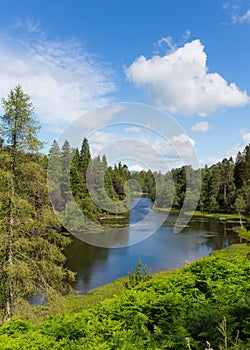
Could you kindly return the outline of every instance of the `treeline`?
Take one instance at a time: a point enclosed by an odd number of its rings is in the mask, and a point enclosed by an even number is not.
[[[56,211],[60,212],[69,211],[73,200],[75,201],[78,207],[87,218],[93,222],[100,222],[103,217],[112,214],[123,213],[124,216],[129,208],[124,189],[124,185],[130,177],[130,173],[127,166],[120,162],[113,168],[107,164],[106,156],[92,158],[90,151],[88,139],[84,138],[80,150],[77,148],[72,148],[66,139],[61,148],[55,140],[49,152],[49,158],[48,175],[50,182],[50,196]]]
[[[51,195],[58,211],[64,210],[68,199],[68,193],[71,192],[81,211],[93,222],[98,222],[105,215],[124,212],[129,209],[129,200],[125,193],[124,186],[128,180],[136,180],[140,185],[140,192],[151,198],[155,208],[169,208],[180,210],[185,202],[185,210],[194,209],[204,212],[217,212],[230,213],[235,212],[249,216],[250,210],[250,145],[246,146],[243,152],[239,152],[235,160],[231,157],[215,164],[210,167],[206,166],[202,169],[195,170],[190,166],[185,166],[172,170],[165,174],[160,172],[144,171],[131,173],[126,165],[120,163],[113,168],[107,164],[105,154],[102,158],[98,156],[92,159],[90,152],[88,140],[84,138],[80,150],[71,148],[67,140],[60,149],[56,141],[50,150],[49,159],[52,159],[50,171],[57,174],[58,183],[54,185]],[[65,179],[65,165],[70,160],[70,184]],[[139,187],[135,185],[135,194]],[[133,186],[129,189],[133,191]]]
[[[185,166],[172,170],[166,174],[149,171],[143,171],[137,174],[131,176],[139,181],[144,192],[148,193],[154,202],[154,206],[160,208],[171,208],[179,210],[183,205],[186,196],[187,208],[189,203],[190,207],[198,199],[197,211],[206,212],[223,212],[228,213],[235,212],[249,216],[250,210],[250,145],[247,145],[243,151],[238,153],[235,162],[231,157],[215,164],[210,167],[206,166],[202,169],[197,170],[193,170],[191,166]]]

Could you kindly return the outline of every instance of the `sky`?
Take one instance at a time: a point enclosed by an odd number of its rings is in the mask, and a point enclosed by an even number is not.
[[[47,143],[43,151],[47,152],[54,139],[61,138],[73,130],[71,126],[81,125],[81,134],[90,138],[91,152],[103,154],[111,144],[118,149],[129,149],[127,159],[131,169],[152,168],[162,171],[160,157],[164,158],[169,168],[184,162],[194,160],[201,166],[210,165],[227,157],[236,156],[250,141],[250,0],[203,0],[172,1],[158,0],[105,0],[36,0],[0,0],[0,97],[4,98],[15,85],[21,84],[25,92],[29,94],[34,105],[36,117],[41,125],[40,138]],[[132,161],[133,147],[143,149],[144,144],[148,154],[156,151],[158,155],[147,161],[137,153]],[[115,154],[111,162],[119,161],[119,155]]]

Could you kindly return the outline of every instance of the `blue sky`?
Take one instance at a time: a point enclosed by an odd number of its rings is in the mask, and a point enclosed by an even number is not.
[[[221,1],[217,0],[204,1],[196,0],[185,1],[99,0],[52,0],[28,0],[0,0],[0,97],[5,97],[13,86],[20,83],[32,99],[38,119],[42,126],[41,137],[47,144],[47,149],[67,125],[84,113],[108,104],[125,102],[140,103],[159,108],[170,114],[183,130],[174,139],[185,148],[195,148],[201,165],[213,163],[225,157],[233,156],[250,142],[250,50],[249,46],[250,34],[250,1],[246,0]],[[100,139],[107,143],[115,132],[115,128],[111,133],[104,129],[93,138],[93,149],[101,152]],[[162,145],[152,136],[149,144],[156,149],[162,150]],[[140,140],[148,141],[148,132],[140,132]],[[132,133],[138,140],[138,131],[135,124]]]

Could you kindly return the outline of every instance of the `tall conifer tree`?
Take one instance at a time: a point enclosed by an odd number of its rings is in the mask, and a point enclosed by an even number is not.
[[[0,275],[0,310],[4,320],[9,320],[18,309],[18,305],[22,305],[36,295],[45,296],[50,296],[56,291],[62,291],[67,284],[66,281],[73,276],[62,267],[65,259],[61,251],[67,242],[56,229],[58,224],[54,216],[48,199],[46,179],[46,169],[41,165],[44,161],[42,156],[37,153],[42,144],[37,137],[38,125],[33,116],[33,107],[29,96],[24,93],[21,86],[17,85],[9,94],[7,98],[2,100],[4,115],[0,117],[0,136],[3,140],[3,146],[1,151],[0,175],[2,180],[0,188],[0,260],[1,264]]]

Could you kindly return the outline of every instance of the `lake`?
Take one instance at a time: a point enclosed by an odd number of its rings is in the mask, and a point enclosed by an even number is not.
[[[162,270],[168,270],[180,267],[186,263],[209,255],[211,251],[221,249],[235,243],[240,243],[240,239],[237,234],[233,232],[229,225],[224,224],[218,220],[213,219],[193,218],[183,230],[179,233],[174,233],[173,228],[173,224],[177,217],[173,215],[168,216],[167,223],[158,228],[156,232],[141,242],[133,245],[129,245],[134,242],[133,238],[137,234],[143,235],[144,229],[139,233],[135,233],[133,227],[134,224],[150,213],[148,221],[144,222],[145,233],[146,228],[153,224],[154,219],[157,223],[162,213],[151,211],[152,201],[148,198],[133,199],[137,203],[130,212],[129,221],[130,226],[124,229],[123,236],[119,239],[124,243],[126,241],[129,246],[118,248],[104,248],[91,245],[73,237],[72,242],[65,251],[68,260],[67,267],[71,270],[77,272],[74,288],[81,294],[86,294],[89,290],[108,283],[117,278],[127,275],[129,270],[134,269],[139,257],[143,264],[146,264],[152,273]]]

